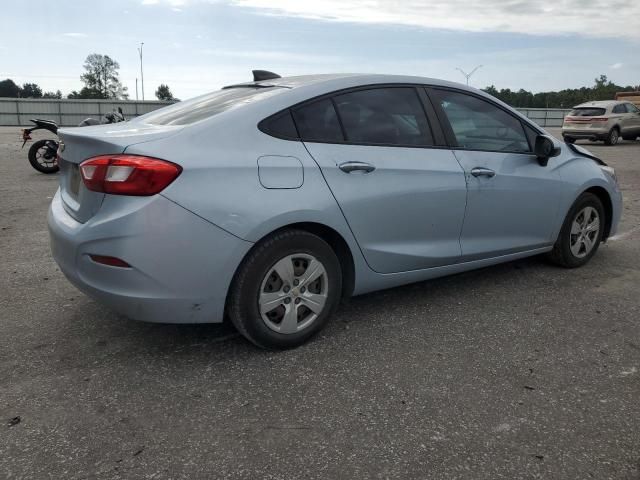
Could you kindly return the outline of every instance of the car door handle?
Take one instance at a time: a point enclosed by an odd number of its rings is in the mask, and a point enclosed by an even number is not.
[[[352,173],[350,172],[360,171],[365,173],[369,173],[375,170],[375,168],[373,165],[363,162],[346,162],[339,165],[339,169],[346,173]]]
[[[491,178],[495,176],[495,171],[492,170],[487,168],[481,167],[476,167],[471,170],[471,174],[475,177],[485,176],[486,177]]]

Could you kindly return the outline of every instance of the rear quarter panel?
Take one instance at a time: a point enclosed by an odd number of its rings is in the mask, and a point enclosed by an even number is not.
[[[277,139],[261,132],[257,127],[257,122],[263,118],[262,114],[249,116],[238,109],[188,127],[174,137],[129,147],[125,152],[153,156],[174,162],[184,167],[181,176],[165,190],[162,195],[235,236],[247,241],[256,242],[277,229],[297,222],[315,222],[332,228],[342,236],[350,247],[355,262],[356,276],[369,270],[337,203],[326,183],[319,168],[301,142]],[[296,157],[303,166],[303,182],[299,188],[265,188],[259,179],[258,159],[265,156]]]

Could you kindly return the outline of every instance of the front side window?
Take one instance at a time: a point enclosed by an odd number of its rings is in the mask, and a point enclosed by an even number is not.
[[[424,111],[416,90],[410,87],[391,87],[389,88],[375,88],[356,91],[335,96],[334,100],[343,126],[347,142],[354,143],[406,146],[433,146],[433,137]]]
[[[625,104],[628,113],[639,113],[640,111],[635,105],[629,103]]]
[[[458,147],[471,150],[529,153],[531,148],[520,120],[489,102],[474,96],[453,91],[435,89],[434,95],[445,114],[451,126]]]
[[[324,99],[307,104],[293,110],[292,112],[300,137],[303,141],[334,142],[341,142],[344,140],[339,121],[332,102],[330,99]]]

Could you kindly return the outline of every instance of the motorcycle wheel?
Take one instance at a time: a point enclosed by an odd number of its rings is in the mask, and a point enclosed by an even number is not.
[[[28,152],[28,158],[30,163],[33,168],[42,173],[49,174],[55,173],[59,171],[57,160],[55,153],[51,154],[54,147],[49,145],[49,143],[54,143],[57,151],[57,142],[50,140],[38,140],[31,146]]]

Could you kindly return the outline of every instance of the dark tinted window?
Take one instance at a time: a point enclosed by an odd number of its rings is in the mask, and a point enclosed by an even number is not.
[[[340,142],[344,141],[341,129],[332,101],[327,99],[307,104],[298,108],[293,111],[293,116],[299,133],[302,140],[309,141],[334,142]]]
[[[604,115],[607,111],[603,108],[585,107],[581,107],[575,109],[571,111],[570,116],[587,116],[587,117]]]
[[[515,152],[531,152],[528,140],[520,120],[489,102],[474,96],[457,92],[441,90],[435,90],[435,95],[451,125],[458,147],[473,150]]]
[[[625,104],[627,112],[630,113],[636,113],[640,112],[640,111],[635,105],[628,103],[626,104]]]
[[[535,145],[536,138],[540,134],[530,126],[525,123],[525,132],[529,142],[530,148],[533,152]]]
[[[615,105],[613,108],[612,113],[617,114],[622,114],[627,113],[627,111],[624,104],[619,104],[621,105]]]
[[[297,139],[298,137],[297,131],[290,112],[291,111],[287,110],[286,111],[264,120],[259,126],[262,131],[270,135],[287,139]]]
[[[336,96],[334,99],[344,128],[347,142],[392,145],[433,145],[433,138],[422,105],[414,88],[379,88],[357,91]]]
[[[271,88],[235,88],[225,89],[165,107],[142,116],[137,119],[146,123],[160,125],[184,125],[196,122],[213,116],[217,114],[273,95],[281,92],[285,89],[273,87]]]

